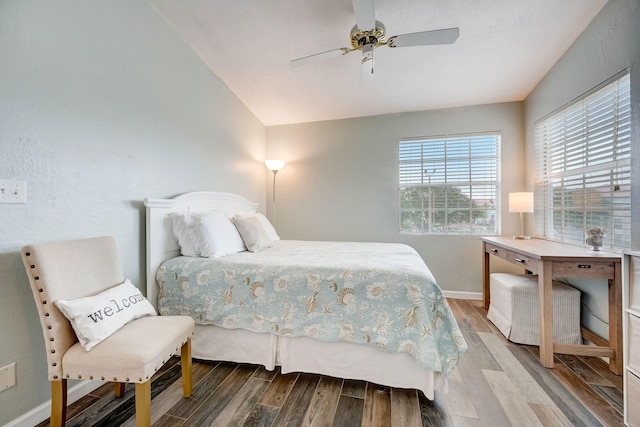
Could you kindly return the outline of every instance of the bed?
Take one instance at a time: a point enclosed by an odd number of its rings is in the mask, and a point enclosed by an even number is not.
[[[308,372],[348,379],[363,380],[386,386],[421,390],[427,398],[433,399],[436,386],[450,373],[467,347],[460,330],[439,287],[419,255],[407,245],[347,242],[310,242],[273,239],[266,247],[212,258],[184,256],[172,230],[176,216],[191,213],[216,213],[237,220],[238,230],[243,231],[239,218],[265,217],[258,212],[259,206],[238,195],[214,192],[194,192],[167,199],[146,199],[146,241],[147,297],[161,314],[189,314],[196,320],[196,331],[192,341],[194,359],[221,360],[262,365],[271,370],[280,365],[281,372]]]

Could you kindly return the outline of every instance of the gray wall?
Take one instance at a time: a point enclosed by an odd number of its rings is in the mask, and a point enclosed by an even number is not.
[[[116,236],[125,275],[144,288],[144,208],[141,200],[146,197],[168,197],[188,191],[213,190],[239,193],[253,201],[264,203],[267,174],[263,164],[266,141],[265,128],[144,1],[119,0],[101,1],[72,1],[0,0],[0,179],[28,180],[28,204],[0,206],[0,367],[17,361],[17,386],[0,393],[0,426],[18,417],[51,398],[42,335],[19,252],[23,245],[36,242],[103,235]]]
[[[633,193],[632,214],[635,235],[633,239],[634,249],[640,248],[640,151],[640,2],[636,0],[610,0],[603,8],[577,40],[556,64],[528,97],[525,102],[526,140],[526,148],[527,158],[534,158],[534,129],[536,121],[586,92],[597,85],[627,68],[631,68],[631,90],[633,135],[632,140],[632,189]],[[572,280],[572,284],[584,290],[583,301],[596,316],[589,314],[587,310],[583,310],[583,323],[602,336],[608,336],[607,326],[595,317],[607,320],[607,284],[600,281],[578,281]],[[528,187],[532,189],[535,176],[535,169],[533,163],[525,163]]]
[[[426,261],[442,288],[449,291],[470,292],[481,292],[481,242],[478,236],[411,236],[399,234],[398,143],[401,138],[477,132],[498,131],[502,136],[501,171],[501,191],[503,200],[507,200],[508,192],[524,190],[522,167],[524,148],[522,103],[516,102],[463,108],[269,127],[267,128],[268,148],[267,157],[286,159],[288,163],[277,176],[276,225],[282,237],[289,239],[376,241],[406,243],[414,247]],[[503,203],[501,210],[503,217],[503,232],[508,235],[519,232],[519,216],[508,213],[508,203]]]

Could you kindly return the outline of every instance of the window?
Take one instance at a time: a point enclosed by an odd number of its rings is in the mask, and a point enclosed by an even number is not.
[[[471,234],[478,235],[497,234],[499,221],[497,205],[498,183],[498,166],[500,135],[496,133],[486,134],[460,135],[404,140],[399,142],[400,232],[416,234]]]
[[[631,206],[630,197],[630,149],[631,127],[630,86],[629,74],[625,74],[584,96],[559,112],[537,123],[535,131],[539,182],[536,187],[536,218],[537,234],[553,240],[584,245],[584,229],[592,227],[604,227],[607,231],[605,238],[605,247],[622,249],[630,247]]]

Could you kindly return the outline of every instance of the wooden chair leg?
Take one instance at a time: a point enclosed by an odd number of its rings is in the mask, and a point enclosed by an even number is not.
[[[151,379],[143,383],[135,383],[135,395],[136,417],[136,427],[149,427],[151,424]]]
[[[64,427],[66,422],[67,396],[67,382],[66,378],[61,380],[57,380],[51,381],[51,392],[52,396],[51,403],[51,410],[50,427]]]
[[[119,398],[124,396],[125,392],[125,387],[126,383],[125,383],[118,382],[114,383],[114,391],[115,397],[117,397]]]
[[[184,397],[190,397],[192,392],[192,366],[191,343],[191,339],[188,339],[186,343],[181,347],[181,367],[183,386],[183,393]]]

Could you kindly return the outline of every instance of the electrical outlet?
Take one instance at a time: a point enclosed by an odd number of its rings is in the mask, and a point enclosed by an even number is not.
[[[15,362],[1,368],[0,369],[0,392],[10,388],[16,385],[16,364]]]
[[[23,204],[27,202],[27,181],[4,180],[0,180],[0,203]]]

